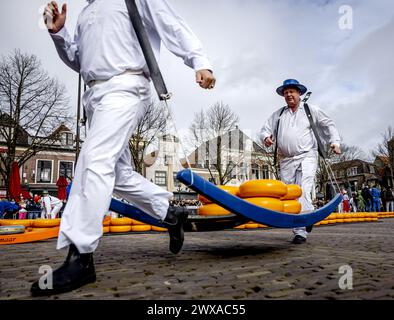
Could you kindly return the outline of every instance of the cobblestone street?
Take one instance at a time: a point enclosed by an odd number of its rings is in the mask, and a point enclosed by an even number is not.
[[[215,232],[186,232],[184,250],[178,256],[168,252],[168,235],[164,233],[113,235],[104,236],[95,255],[97,282],[70,293],[50,297],[46,299],[210,299],[394,299],[394,219],[382,219],[373,223],[355,223],[316,227],[304,245],[291,245],[292,234],[290,230],[278,229],[230,230]],[[55,250],[56,239],[43,242],[19,245],[0,246],[1,255],[0,268],[0,299],[33,299],[29,293],[31,283],[41,276],[37,271],[42,264],[56,267],[63,262],[66,252]],[[338,284],[341,275],[338,270],[341,265],[350,265],[353,271],[353,289],[340,289]]]

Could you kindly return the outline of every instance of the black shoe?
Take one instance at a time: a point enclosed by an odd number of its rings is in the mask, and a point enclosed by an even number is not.
[[[312,231],[313,227],[313,225],[308,226],[306,227],[306,231],[309,233]]]
[[[299,235],[296,235],[293,240],[292,243],[295,244],[301,244],[306,242],[306,238],[303,237]]]
[[[183,245],[184,239],[184,231],[183,229],[184,223],[187,219],[188,215],[188,210],[184,207],[178,207],[170,206],[168,210],[167,215],[163,222],[166,228],[168,229],[170,238],[170,243],[169,248],[171,252],[175,254],[179,253]]]
[[[32,296],[43,296],[67,292],[78,288],[86,284],[91,283],[96,281],[95,267],[93,261],[93,253],[81,254],[73,243],[69,247],[68,255],[62,266],[52,272],[52,288],[40,288],[39,281],[34,282],[31,288],[31,292]],[[46,281],[46,285],[51,282]]]

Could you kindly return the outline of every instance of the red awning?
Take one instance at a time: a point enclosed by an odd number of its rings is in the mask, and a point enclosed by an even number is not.
[[[13,162],[11,171],[11,175],[9,185],[9,195],[10,199],[14,199],[17,201],[21,200],[19,198],[22,191],[20,180],[19,167],[17,162]]]

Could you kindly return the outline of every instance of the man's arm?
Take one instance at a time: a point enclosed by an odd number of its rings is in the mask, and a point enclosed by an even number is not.
[[[274,130],[274,121],[276,117],[275,116],[276,113],[273,113],[270,118],[266,121],[262,128],[260,132],[259,137],[262,143],[265,144],[266,147],[270,147],[273,143],[274,142],[273,138]]]
[[[330,138],[329,142],[332,149],[334,153],[339,154],[341,153],[340,147],[341,139],[338,131],[333,120],[328,117],[321,109],[317,108],[316,109],[316,121],[319,127],[321,127]]]
[[[51,208],[50,199],[47,195],[47,197],[44,197],[43,200],[43,207],[44,207],[47,214],[49,214],[51,212]]]
[[[173,9],[166,0],[144,0],[140,2],[145,8],[147,15],[143,17],[150,28],[156,31],[160,38],[163,42],[167,49],[177,56],[182,58],[185,64],[196,71],[196,81],[202,88],[211,89],[214,87],[216,81],[212,73],[212,67],[203,49],[200,41],[185,22]]]
[[[78,38],[78,34],[76,32],[74,40],[72,40],[65,26],[66,17],[67,13],[67,6],[65,3],[62,7],[62,11],[60,13],[57,3],[54,1],[50,2],[45,9],[44,16],[44,20],[56,47],[57,52],[64,63],[76,72],[80,72],[80,68],[78,48],[77,42]]]

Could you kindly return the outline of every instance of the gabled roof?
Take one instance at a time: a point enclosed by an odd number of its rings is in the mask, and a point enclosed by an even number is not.
[[[59,134],[60,134],[64,132],[72,132],[63,122],[59,127],[52,132],[48,137],[50,139],[59,139]]]

